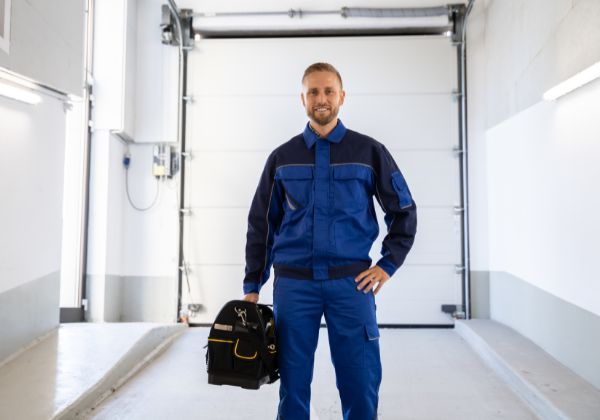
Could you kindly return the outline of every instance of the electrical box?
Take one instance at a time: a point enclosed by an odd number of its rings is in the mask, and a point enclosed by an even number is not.
[[[153,153],[153,175],[157,177],[171,177],[173,174],[172,162],[173,164],[172,156],[175,156],[172,152],[172,147],[166,144],[159,144],[154,146]]]

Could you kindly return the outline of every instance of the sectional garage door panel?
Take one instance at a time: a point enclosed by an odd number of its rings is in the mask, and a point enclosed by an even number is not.
[[[409,186],[412,195],[419,209],[423,207],[446,207],[451,208],[460,204],[460,181],[459,160],[453,151],[447,150],[430,150],[424,151],[404,150],[400,151],[392,149],[390,152],[401,170]]]
[[[385,144],[404,173],[418,206],[418,232],[415,244],[404,265],[377,297],[379,322],[390,324],[448,324],[453,322],[440,310],[441,304],[461,304],[461,275],[455,271],[461,260],[460,216],[453,211],[460,202],[459,161],[453,149],[458,145],[457,104],[453,92],[456,86],[456,51],[447,38],[406,37],[322,38],[201,40],[189,55],[188,92],[195,100],[188,106],[187,145],[194,157],[186,162],[186,202],[192,213],[185,219],[184,250],[190,269],[190,294],[184,282],[182,303],[201,301],[206,311],[191,318],[192,322],[211,322],[224,301],[241,297],[248,211],[267,156],[276,147],[302,131],[307,119],[300,102],[300,78],[307,65],[317,61],[327,61],[339,68],[348,94],[339,116],[349,128],[366,134]],[[381,232],[372,249],[371,257],[375,262],[380,258],[381,242],[386,233],[382,210],[375,204]],[[261,301],[271,302],[272,277],[261,294]]]
[[[189,89],[202,94],[222,96],[232,95],[264,95],[297,94],[303,72],[308,64],[318,61],[332,62],[341,73],[349,95],[416,93],[420,94],[449,93],[456,85],[456,52],[446,37],[405,37],[391,36],[387,37],[294,38],[280,39],[209,39],[197,43],[190,59],[202,65],[197,67],[193,62],[189,69]]]
[[[193,208],[217,208],[221,209],[244,208],[246,212],[249,210],[256,188],[266,160],[270,152],[264,151],[233,152],[223,151],[218,152],[210,151],[194,152],[193,163],[186,172],[186,199],[187,205]]]
[[[195,208],[189,220],[189,227],[195,234],[185,237],[186,257],[190,264],[244,264],[245,238],[247,223],[248,208],[215,208]],[[411,252],[406,259],[406,264],[437,265],[441,264],[454,265],[460,255],[459,237],[453,227],[453,215],[445,209],[425,208],[419,210],[419,219],[418,236]],[[378,219],[380,223],[380,235],[374,243],[370,255],[374,262],[380,258],[381,243],[386,233],[382,213],[378,210]]]
[[[270,151],[299,133],[306,122],[306,116],[298,95],[264,96],[223,96],[219,97],[194,95],[195,105],[188,108],[188,126],[197,138],[203,140],[194,143],[194,148],[198,151],[228,151],[233,152],[245,150],[255,151],[260,150]]]
[[[191,293],[188,290],[186,281],[183,282],[183,293],[186,302],[201,302],[203,306],[202,311],[192,317],[193,323],[212,323],[224,303],[230,300],[241,298],[241,283],[243,280],[243,271],[238,264],[232,265],[221,265],[191,264],[189,267],[189,277]],[[261,291],[261,303],[272,303],[272,277]]]
[[[448,265],[457,264],[460,259],[460,232],[455,229],[455,215],[447,209],[443,208],[418,208],[418,220],[417,235],[413,246],[406,259],[405,264],[435,265],[443,264]],[[377,261],[380,257],[381,244],[387,232],[383,222],[383,213],[378,209],[378,219],[380,222],[380,233],[373,246],[370,255],[373,261]]]
[[[421,324],[440,325],[452,325],[453,321],[450,316],[440,311],[441,305],[449,303],[448,301],[426,300],[417,300],[405,299],[399,302],[388,293],[382,292],[377,301],[377,318],[379,324],[390,324],[417,325]],[[424,323],[422,319],[427,319],[429,322]],[[393,320],[402,320],[400,322]]]
[[[352,121],[354,130],[364,133],[385,144],[388,149],[425,149],[444,150],[451,149],[458,145],[458,130],[457,103],[450,93],[425,95],[409,94],[390,95],[370,95],[352,96],[347,92],[347,99],[343,107],[342,121]]]
[[[203,151],[195,153],[194,162],[186,172],[186,183],[189,187],[186,201],[190,207],[249,207],[251,203],[260,175],[269,152],[265,151],[252,152]],[[418,207],[437,207],[444,206],[450,210],[459,203],[458,199],[460,190],[458,159],[454,157],[454,152],[447,151],[391,151],[392,155],[404,174]]]
[[[248,208],[194,208],[192,215],[188,219],[187,229],[193,233],[184,238],[184,244],[188,263],[193,264],[220,265],[225,264],[229,265],[236,264],[242,276],[244,272],[245,242],[247,227]],[[242,287],[242,283],[238,284],[240,292]]]
[[[392,280],[388,282],[376,298],[378,322],[384,324],[396,324],[400,323],[421,324],[425,318],[431,323],[442,324],[450,322],[448,316],[438,310],[441,304],[460,299],[460,275],[456,274],[452,266],[434,266],[424,267],[407,265],[402,267]],[[204,310],[194,317],[194,322],[203,323],[211,323],[224,302],[241,297],[240,283],[242,278],[239,265],[217,264],[190,264],[189,277],[192,294],[188,293],[186,281],[183,286],[185,297],[191,302],[203,302]],[[272,298],[273,272],[261,292],[261,302],[271,304]],[[411,297],[400,302],[396,301],[398,295]],[[450,282],[455,287],[447,287]],[[455,280],[449,282],[450,277]]]
[[[272,95],[242,96],[238,95],[218,96],[196,96],[194,106],[188,108],[189,126],[194,135],[206,140],[197,145],[203,150],[229,150],[227,151],[266,149],[270,150],[299,133],[306,122],[305,109],[301,106],[299,91],[292,95]],[[341,110],[340,118],[346,123],[352,122],[352,129],[366,134],[385,144],[390,149],[423,149],[444,150],[451,149],[458,144],[457,113],[457,105],[450,94],[422,95],[367,95],[353,96],[347,92],[347,99]],[[232,126],[243,127],[243,134]],[[287,118],[279,118],[283,114]]]

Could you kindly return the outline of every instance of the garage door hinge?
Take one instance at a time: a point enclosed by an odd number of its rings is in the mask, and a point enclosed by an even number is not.
[[[183,96],[182,99],[187,103],[193,103],[194,101],[194,100],[193,96],[189,95],[185,95],[187,96]]]
[[[459,157],[464,151],[463,149],[457,146],[456,146],[452,148],[455,157]]]
[[[181,152],[180,155],[185,158],[188,159],[192,159],[193,157],[192,153],[190,152]]]
[[[192,213],[192,212],[191,208],[181,208],[180,211],[181,214],[184,215],[191,215]]]
[[[462,96],[462,92],[456,89],[453,89],[451,93],[452,98],[454,102],[458,101]]]
[[[462,274],[465,270],[465,266],[463,265],[458,264],[456,265],[455,266],[455,273],[458,274]]]
[[[463,208],[465,207],[455,206],[454,205],[453,210],[454,214],[459,214],[463,213],[465,209]]]

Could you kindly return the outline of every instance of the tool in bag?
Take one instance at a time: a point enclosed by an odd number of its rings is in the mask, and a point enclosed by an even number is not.
[[[272,309],[267,305],[240,300],[232,300],[225,304],[214,321],[209,334],[207,346],[206,359],[209,384],[220,385],[231,385],[249,389],[258,389],[261,385],[275,382],[279,377],[275,331],[275,323]]]

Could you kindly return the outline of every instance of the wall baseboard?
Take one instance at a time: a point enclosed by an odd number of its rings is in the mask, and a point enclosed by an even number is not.
[[[176,277],[145,276],[91,275],[87,275],[87,290],[88,310],[85,314],[86,320],[94,322],[153,322],[170,323],[176,321],[177,295],[177,281]]]
[[[0,324],[2,328],[0,343],[0,362],[16,353],[39,342],[39,338],[44,336],[58,327],[59,321],[60,277],[60,271],[56,271],[45,276],[0,293]]]
[[[597,354],[600,347],[600,316],[556,296],[525,281],[508,272],[490,272],[490,315],[492,319],[510,327],[531,340],[570,369],[600,389],[600,359]]]

